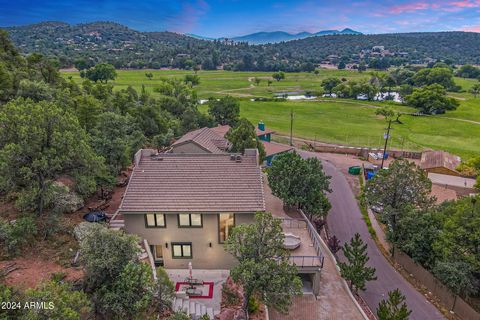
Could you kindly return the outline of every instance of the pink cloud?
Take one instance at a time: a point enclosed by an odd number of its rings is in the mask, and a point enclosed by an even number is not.
[[[389,9],[389,12],[395,14],[399,14],[407,12],[411,12],[430,9],[434,8],[438,8],[438,4],[433,4],[425,2],[414,2],[412,3],[408,3],[394,6]]]
[[[474,1],[468,0],[462,0],[458,1],[451,2],[448,4],[455,7],[464,8],[472,8],[480,6],[480,1],[478,0]]]
[[[477,32],[480,33],[480,25],[473,25],[475,26],[470,26],[463,28],[463,31],[473,32]]]

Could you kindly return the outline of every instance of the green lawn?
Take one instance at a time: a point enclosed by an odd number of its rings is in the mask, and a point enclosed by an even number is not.
[[[199,98],[207,98],[211,96],[217,97],[227,94],[240,97],[257,96],[262,96],[271,97],[274,92],[284,91],[313,90],[319,89],[321,81],[328,77],[343,77],[347,79],[360,78],[369,78],[368,73],[363,73],[341,70],[321,70],[319,74],[309,73],[288,73],[285,80],[277,81],[273,80],[272,86],[268,86],[267,80],[271,78],[272,72],[232,72],[231,71],[197,71],[200,78],[200,83],[196,88]],[[117,70],[118,76],[116,80],[112,82],[116,89],[120,89],[125,88],[130,85],[139,91],[143,84],[148,92],[152,92],[162,79],[169,78],[177,78],[181,79],[187,74],[192,74],[192,71],[180,70],[156,70],[152,71],[138,70]],[[64,77],[72,76],[75,81],[82,82],[78,72],[65,72]],[[261,81],[259,86],[254,86],[253,77],[259,77]],[[153,80],[148,80],[144,73],[149,72],[153,74]]]
[[[375,109],[359,105],[342,102],[254,102],[246,100],[241,100],[241,116],[248,118],[254,124],[261,120],[265,121],[267,126],[275,130],[280,134],[289,135],[290,129],[290,111],[294,111],[294,125],[293,132],[294,136],[318,141],[360,146],[382,147],[384,130],[386,126],[384,119],[375,115]],[[417,117],[404,115],[400,119],[404,124],[394,124],[391,136],[391,146],[395,148],[413,150],[419,150],[431,148],[450,151],[463,157],[468,158],[480,153],[480,125],[451,120],[438,117]],[[399,107],[403,111],[409,108]],[[207,107],[202,106],[202,111]]]
[[[228,94],[241,98],[241,115],[256,123],[260,120],[265,121],[267,125],[281,134],[289,135],[290,126],[290,110],[295,112],[294,131],[295,136],[319,141],[351,145],[380,147],[383,143],[383,133],[386,125],[383,119],[375,115],[375,109],[364,105],[382,106],[388,103],[336,99],[325,102],[314,101],[256,102],[250,101],[250,97],[258,96],[271,97],[274,92],[315,90],[319,88],[321,81],[327,77],[344,77],[348,79],[370,77],[369,73],[361,73],[343,70],[321,70],[318,75],[311,73],[286,73],[286,79],[279,82],[274,81],[270,87],[266,84],[272,73],[258,72],[198,71],[201,83],[196,88],[199,98],[217,97]],[[476,99],[467,91],[476,80],[458,78],[454,79],[466,92],[450,94],[460,100],[460,108],[444,115],[425,117],[401,116],[402,124],[395,124],[391,135],[392,147],[418,150],[428,148],[446,150],[466,158],[480,154],[480,125],[446,118],[455,118],[480,122],[480,97]],[[116,91],[130,85],[139,90],[143,84],[148,92],[152,92],[159,83],[160,79],[173,77],[180,78],[193,72],[181,70],[169,70],[151,71],[154,76],[152,80],[147,80],[144,70],[125,71],[120,69],[117,80],[113,82]],[[390,102],[388,104],[401,111],[414,111],[413,109]],[[77,73],[63,73],[66,77],[71,76],[77,81],[82,81]],[[262,79],[260,86],[255,86],[252,80],[255,76]],[[207,106],[200,106],[201,110],[205,111]]]

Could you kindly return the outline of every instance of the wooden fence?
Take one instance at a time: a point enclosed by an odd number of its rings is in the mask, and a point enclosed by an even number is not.
[[[434,295],[439,298],[442,304],[443,304],[463,320],[480,320],[480,314],[476,311],[460,297],[454,294],[428,271],[420,265],[412,260],[409,256],[397,249],[395,249],[394,260],[398,263],[409,273],[429,290]]]
[[[317,152],[337,153],[344,154],[349,154],[353,155],[360,156],[367,158],[369,153],[383,153],[383,149],[368,148],[360,147],[345,146],[335,145],[316,145],[313,149]],[[421,159],[422,152],[407,151],[399,150],[388,149],[387,152],[391,157],[398,158],[403,157],[401,158]]]

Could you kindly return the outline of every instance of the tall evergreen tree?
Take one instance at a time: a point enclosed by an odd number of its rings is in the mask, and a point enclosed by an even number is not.
[[[359,290],[365,290],[366,282],[377,279],[375,275],[375,268],[366,266],[369,259],[367,252],[367,244],[364,244],[359,233],[356,233],[349,243],[345,243],[343,250],[344,255],[348,262],[338,262],[340,268],[342,277],[349,281],[350,287],[352,289],[356,292]]]
[[[388,292],[388,299],[381,301],[376,311],[379,320],[408,320],[412,310],[409,310],[405,302],[405,296],[401,293],[399,289],[395,289],[395,290]]]

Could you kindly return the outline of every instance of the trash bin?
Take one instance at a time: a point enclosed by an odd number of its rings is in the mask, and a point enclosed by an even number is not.
[[[350,168],[349,166],[348,172],[349,174],[354,175],[359,175],[361,171],[361,167],[359,166],[351,166]]]

